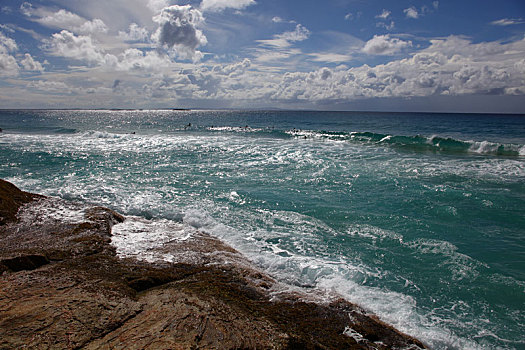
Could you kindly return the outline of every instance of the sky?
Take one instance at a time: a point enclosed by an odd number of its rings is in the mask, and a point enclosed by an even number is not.
[[[191,0],[0,0],[0,108],[256,108],[343,110],[464,112],[525,113],[525,0],[480,1],[476,0],[381,0]]]

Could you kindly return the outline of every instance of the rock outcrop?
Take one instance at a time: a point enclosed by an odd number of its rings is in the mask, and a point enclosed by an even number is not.
[[[282,293],[272,298],[270,292],[276,282],[253,267],[246,260],[241,263],[225,263],[221,256],[235,255],[234,262],[244,259],[235,250],[210,236],[200,234],[180,244],[169,244],[162,249],[183,249],[207,256],[198,263],[150,263],[128,258],[119,258],[111,242],[111,226],[126,219],[111,209],[68,203],[83,212],[83,218],[63,219],[56,213],[62,209],[63,201],[23,192],[9,183],[0,179],[0,349],[77,349],[356,349],[425,348],[422,343],[393,329],[349,302],[340,299],[327,304],[313,303],[300,295]]]

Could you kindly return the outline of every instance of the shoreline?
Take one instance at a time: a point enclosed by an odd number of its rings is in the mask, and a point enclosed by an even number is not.
[[[188,239],[164,244],[159,250],[177,257],[172,263],[151,263],[131,258],[118,258],[116,249],[111,243],[113,225],[124,222],[125,217],[107,208],[74,203],[24,192],[7,182],[0,179],[0,286],[0,347],[8,349],[24,346],[47,348],[65,347],[94,349],[113,348],[175,348],[179,349],[200,348],[299,348],[350,349],[425,348],[423,343],[396,330],[354,304],[342,299],[323,304],[308,301],[306,296],[295,293],[270,294],[277,282],[257,269],[238,252],[219,240],[201,232]],[[60,217],[62,203],[76,206],[84,215],[71,218]]]

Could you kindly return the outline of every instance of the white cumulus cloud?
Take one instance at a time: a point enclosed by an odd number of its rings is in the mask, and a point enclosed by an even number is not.
[[[399,52],[403,49],[412,45],[411,41],[404,41],[397,38],[393,38],[388,35],[374,35],[374,37],[368,41],[362,49],[364,53],[372,55],[393,55]]]
[[[413,6],[410,7],[403,10],[403,11],[406,15],[407,18],[417,19],[419,17],[419,13],[417,9]]]
[[[133,23],[129,25],[128,31],[125,32],[120,30],[118,36],[124,40],[125,41],[147,41],[150,35],[147,29],[139,26],[138,24],[134,23]]]
[[[17,50],[18,50],[18,46],[14,40],[6,36],[1,32],[0,33],[0,53],[4,53],[13,52]]]
[[[108,31],[107,27],[104,22],[100,19],[94,19],[91,21],[87,21],[85,22],[77,28],[73,28],[73,30],[75,30],[79,33],[83,33],[87,34],[94,33],[105,33]]]
[[[14,76],[18,75],[19,71],[19,67],[17,63],[15,58],[11,55],[3,53],[0,53],[0,76]]]
[[[123,71],[127,72],[140,71],[151,71],[162,70],[162,69],[170,66],[171,62],[169,58],[165,55],[160,54],[156,51],[150,51],[144,52],[138,49],[130,48],[117,55],[109,54],[105,54],[102,66],[106,71]]]
[[[33,59],[33,57],[28,53],[24,54],[24,59],[21,60],[20,63],[25,70],[30,71],[43,71],[44,69],[41,63]]]
[[[0,31],[0,76],[18,76],[20,69],[20,64],[26,71],[42,71],[44,70],[40,62],[34,60],[30,54],[28,53],[25,54],[23,59],[18,62],[14,55],[19,49],[17,44],[14,40],[6,36]]]
[[[78,36],[66,30],[62,30],[60,33],[56,33],[52,35],[51,39],[47,40],[44,46],[51,55],[64,57],[84,61],[91,63],[98,63],[103,62],[104,56],[102,50],[97,47],[90,36]]]

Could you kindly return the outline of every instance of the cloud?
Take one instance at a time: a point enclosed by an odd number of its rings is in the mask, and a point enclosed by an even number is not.
[[[359,11],[354,14],[355,13],[348,13],[344,16],[345,20],[352,20],[361,18],[362,14],[363,14],[362,11]]]
[[[112,87],[112,88],[114,91],[118,88],[122,81],[119,79],[115,79],[117,80],[114,80]]]
[[[76,90],[69,86],[65,83],[61,81],[51,81],[40,80],[36,81],[28,82],[27,86],[28,88],[38,90],[46,93],[53,94],[72,94]]]
[[[374,37],[368,41],[362,49],[364,53],[372,55],[393,55],[399,52],[403,49],[412,45],[411,41],[404,41],[400,39],[396,38],[392,38],[388,35],[374,35]]]
[[[391,15],[391,11],[389,11],[385,9],[383,9],[382,13],[378,15],[375,16],[375,18],[386,19]]]
[[[212,11],[219,12],[224,10],[228,8],[239,10],[243,9],[251,5],[257,4],[254,0],[203,0],[200,7],[202,11]]]
[[[273,39],[258,40],[258,42],[265,46],[283,48],[291,46],[292,42],[303,41],[307,39],[310,35],[310,31],[306,28],[300,24],[297,24],[294,30],[292,31],[285,32],[281,34],[274,35]]]
[[[100,19],[96,18],[90,21],[72,12],[62,9],[54,12],[42,7],[40,8],[34,8],[31,4],[23,3],[21,7],[22,12],[31,20],[47,27],[53,28],[64,29],[74,33],[81,34],[106,33],[108,29],[104,22]]]
[[[16,57],[12,55],[18,51],[18,46],[16,42],[12,39],[6,36],[0,31],[0,76],[18,76],[20,67],[19,64],[27,71],[42,71],[44,70],[40,62],[34,60],[30,54],[28,53],[25,54],[23,59],[17,62]]]
[[[183,64],[175,67],[167,56],[158,55],[158,51],[145,52],[132,48],[119,55],[106,54],[104,58],[108,61],[100,66],[82,72],[70,74],[67,83],[45,81],[32,83],[32,89],[55,95],[64,94],[75,94],[75,103],[88,105],[93,99],[89,92],[97,94],[97,101],[114,101],[113,86],[123,100],[133,104],[146,98],[145,105],[171,104],[175,101],[186,101],[186,105],[215,106],[218,100],[224,106],[259,106],[300,104],[305,107],[328,103],[333,105],[370,98],[406,98],[436,96],[483,95],[525,95],[525,39],[508,42],[489,42],[473,43],[468,39],[455,36],[433,39],[428,47],[417,52],[406,58],[398,59],[372,67],[365,65],[349,68],[343,65],[333,68],[324,67],[306,72],[291,71],[280,74],[275,70],[265,70],[263,66],[246,59],[228,64]],[[144,69],[154,69],[164,64],[166,69],[159,69],[153,74],[139,74]],[[115,81],[123,79],[120,70],[126,71],[125,85]],[[84,84],[87,77],[91,85],[87,88]],[[110,57],[115,66],[110,65]]]
[[[512,25],[521,24],[525,23],[525,21],[521,18],[509,19],[511,18],[504,18],[502,19],[501,19],[490,22],[491,25],[502,26],[507,26]]]
[[[525,95],[525,58],[525,38],[511,43],[486,42],[474,44],[467,39],[451,36],[447,38],[432,40],[431,45],[410,57],[371,67],[367,65],[345,69],[334,69],[324,68],[311,72],[284,73],[280,83],[275,88],[271,98],[280,101],[345,101],[366,98],[391,97],[409,97],[443,95],[467,95],[471,94],[496,95]]]
[[[0,76],[17,76],[19,72],[19,67],[17,63],[15,58],[11,55],[3,53],[0,53]]]
[[[370,98],[479,94],[519,95],[525,93],[525,40],[473,43],[469,38],[457,36],[428,40],[418,39],[419,47],[410,36],[378,33],[367,42],[346,42],[338,37],[319,32],[314,35],[302,24],[290,24],[286,17],[235,17],[233,24],[230,17],[210,12],[221,10],[210,7],[203,13],[202,0],[192,0],[193,6],[170,6],[176,0],[129,0],[129,8],[122,9],[122,18],[111,19],[118,12],[106,10],[103,0],[90,0],[85,12],[75,1],[68,5],[67,0],[56,0],[52,4],[62,4],[67,10],[50,9],[26,4],[21,7],[29,14],[35,28],[45,29],[36,24],[40,21],[50,28],[67,27],[56,30],[41,47],[46,53],[66,59],[52,62],[60,71],[43,74],[37,79],[26,79],[29,74],[39,74],[45,67],[48,72],[52,68],[37,61],[41,54],[31,51],[31,55],[20,50],[22,43],[3,36],[0,42],[0,75],[24,74],[18,84],[25,87],[28,80],[34,80],[29,96],[38,96],[40,91],[54,94],[41,97],[68,104],[67,98],[60,100],[60,93],[75,94],[74,104],[129,101],[136,104],[167,105],[174,99],[182,98],[194,101],[193,105],[209,106],[229,98],[244,106],[269,105],[281,106],[298,101],[306,106],[327,101],[335,103]],[[253,43],[253,35],[261,35],[260,26],[266,24],[266,31],[278,28],[250,48],[235,47],[232,52],[225,49],[197,63],[208,40],[221,40],[221,31],[212,31],[224,21],[232,28],[256,26],[246,39]],[[390,31],[393,27],[393,14],[380,8],[371,16],[378,15],[377,25]],[[358,59],[368,60],[365,55],[400,55],[393,58],[374,58],[371,62],[389,62],[373,66],[356,66]],[[414,8],[419,19],[435,10],[430,0],[426,11],[419,5]],[[304,41],[312,37],[316,43],[315,52]],[[123,4],[125,0],[112,0],[107,6]],[[77,66],[63,74],[68,64]],[[14,38],[4,26],[0,31]],[[89,91],[100,94],[95,100],[93,95],[86,95]],[[14,79],[6,79],[4,85],[13,84]],[[223,9],[237,11],[234,6],[225,6]],[[106,34],[100,35],[102,28],[107,25]],[[2,96],[11,96],[4,87]],[[176,61],[177,57],[195,62]],[[209,15],[209,24],[205,22],[204,15]],[[354,12],[352,18],[357,21],[358,14]]]
[[[5,36],[1,31],[0,33],[0,53],[4,53],[13,52],[18,50],[18,47],[15,41],[15,40]]]
[[[168,55],[157,50],[144,51],[134,48],[129,48],[119,53],[109,53],[96,45],[98,44],[89,36],[76,35],[63,29],[60,33],[53,34],[50,39],[46,40],[42,48],[52,55],[73,59],[85,62],[106,72],[123,72],[159,71],[171,67],[173,63]]]
[[[390,24],[384,23],[385,22],[380,22],[376,23],[376,27],[382,27],[389,31],[393,29],[395,25],[394,21],[390,21]],[[384,9],[383,9],[381,14],[375,16],[375,18],[377,18],[381,20],[386,20],[390,17],[391,13],[391,11]]]
[[[229,77],[237,76],[245,72],[245,70],[251,66],[251,61],[247,58],[243,60],[243,61],[232,64],[226,65],[217,65],[213,67],[212,71],[219,74],[224,75],[231,76]]]
[[[419,14],[417,9],[413,6],[412,6],[408,8],[403,10],[403,11],[406,15],[407,18],[417,19],[418,18],[420,14]]]
[[[159,71],[163,69],[171,67],[172,62],[167,55],[163,55],[156,51],[150,51],[144,52],[135,48],[130,48],[117,55],[107,54],[104,57],[104,61],[100,63],[102,67],[105,71],[123,71],[128,72],[151,71]]]
[[[310,31],[306,28],[300,24],[297,24],[295,30],[290,32],[285,32],[279,35],[277,35],[277,38],[286,40],[287,41],[301,41],[305,40],[309,37],[310,33]]]
[[[395,22],[393,21],[391,21],[390,24],[384,23],[382,22],[376,23],[376,27],[381,27],[385,28],[385,29],[390,31],[391,30],[395,27]]]
[[[15,57],[10,54],[17,51],[18,47],[16,43],[13,39],[7,37],[0,31],[0,76],[17,76],[19,72],[19,67],[16,61]]]
[[[18,31],[25,33],[32,37],[34,39],[40,41],[45,37],[33,30],[24,28],[17,25],[10,23],[12,24],[4,25],[0,24],[0,28],[4,29],[4,30],[9,32],[14,33]]]
[[[75,27],[80,27],[86,20],[79,16],[71,12],[61,9],[58,11],[41,17],[35,20],[41,24],[49,27],[69,29]],[[33,11],[31,16],[35,15],[37,11]]]
[[[26,16],[31,16],[34,10],[31,3],[25,2],[20,5],[20,12]]]
[[[272,18],[272,22],[277,23],[296,23],[296,21],[292,20],[286,20],[278,16],[276,16]]]
[[[64,57],[84,61],[91,63],[99,64],[104,61],[103,51],[101,49],[97,48],[90,36],[78,36],[66,30],[63,30],[59,33],[53,34],[51,38],[45,42],[44,47],[51,55]]]
[[[20,63],[24,69],[24,70],[31,71],[38,71],[42,72],[44,69],[41,63],[37,61],[34,60],[32,56],[28,53],[24,54],[24,59],[21,60]]]
[[[16,32],[15,31],[12,27],[11,25],[1,24],[0,25],[0,29],[2,29],[8,32],[12,33]]]
[[[169,1],[167,0],[148,0],[147,7],[151,9],[155,14],[159,13],[162,9],[169,6]]]
[[[87,34],[92,33],[105,33],[108,31],[107,27],[104,22],[100,19],[94,19],[91,21],[87,21],[83,23],[80,27],[76,28],[72,28],[72,30],[76,30],[79,33],[83,33]]]
[[[159,28],[152,36],[153,41],[162,47],[173,50],[180,58],[198,60],[203,56],[200,52],[196,50],[199,46],[206,46],[207,40],[201,30],[196,28],[204,22],[204,18],[199,10],[193,8],[189,5],[181,6],[177,5],[173,5],[163,9],[159,15],[153,17],[153,21],[159,24]]]
[[[139,26],[139,25],[135,23],[130,23],[129,27],[127,32],[121,31],[119,31],[118,36],[125,41],[146,41],[149,39],[150,35],[147,29]]]
[[[352,56],[347,54],[329,53],[310,53],[308,54],[311,58],[312,56],[312,61],[320,62],[335,63],[346,62],[351,61],[353,57]]]

